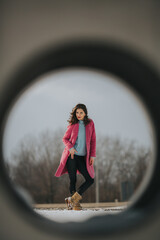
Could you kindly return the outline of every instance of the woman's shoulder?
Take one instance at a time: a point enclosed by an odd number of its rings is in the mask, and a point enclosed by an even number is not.
[[[75,123],[69,123],[67,127],[67,128],[71,128],[75,126],[77,124]]]
[[[69,123],[67,126],[67,128],[72,128],[74,124]]]
[[[89,118],[87,119],[89,119],[89,123],[90,125],[94,125],[94,123],[93,119]]]

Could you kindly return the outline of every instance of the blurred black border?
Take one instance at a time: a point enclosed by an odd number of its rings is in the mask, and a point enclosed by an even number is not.
[[[55,47],[50,46],[25,60],[8,80],[0,97],[0,124],[1,130],[0,147],[0,178],[7,190],[8,196],[12,201],[16,210],[25,215],[25,221],[33,226],[37,227],[42,231],[48,232],[55,236],[61,236],[67,238],[77,238],[86,237],[99,238],[109,235],[113,235],[128,231],[134,231],[146,225],[154,216],[156,209],[160,207],[160,191],[159,187],[160,179],[160,157],[159,148],[156,146],[156,160],[153,174],[147,188],[133,206],[127,210],[117,215],[97,216],[83,222],[77,222],[58,223],[45,218],[34,212],[29,204],[16,192],[5,171],[2,148],[3,138],[3,133],[5,125],[5,120],[11,106],[19,95],[21,93],[40,76],[48,72],[69,67],[86,67],[95,70],[101,70],[113,74],[124,81],[138,93],[149,112],[155,129],[157,146],[159,146],[160,140],[160,113],[159,109],[160,97],[160,78],[158,74],[151,64],[146,61],[132,52],[119,46],[116,46],[110,43],[87,41],[73,42]]]

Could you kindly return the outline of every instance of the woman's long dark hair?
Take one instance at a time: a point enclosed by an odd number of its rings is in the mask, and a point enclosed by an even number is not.
[[[76,116],[76,110],[78,109],[82,109],[85,113],[87,115],[85,115],[83,120],[85,125],[86,126],[91,120],[92,119],[88,118],[88,112],[86,106],[83,104],[80,103],[78,104],[73,108],[71,113],[70,114],[70,118],[71,119],[67,120],[70,124],[71,125],[77,123],[79,121]]]

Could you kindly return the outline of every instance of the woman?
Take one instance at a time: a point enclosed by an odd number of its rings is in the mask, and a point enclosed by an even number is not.
[[[70,184],[69,188],[71,196],[72,197],[64,198],[68,206],[68,209],[78,210],[82,209],[82,208],[79,202],[82,198],[82,194],[93,184],[94,180],[94,169],[93,165],[94,163],[94,159],[96,156],[96,137],[95,128],[93,120],[88,118],[88,114],[87,109],[85,105],[79,103],[73,108],[71,113],[70,120],[68,120],[69,124],[65,133],[63,137],[63,141],[65,148],[62,154],[59,166],[55,174],[56,177],[59,177],[67,172],[69,174]],[[85,181],[76,191],[76,173],[84,175]]]

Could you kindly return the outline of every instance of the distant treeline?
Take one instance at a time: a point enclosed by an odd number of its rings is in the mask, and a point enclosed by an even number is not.
[[[58,178],[54,176],[56,170],[59,164],[64,147],[62,140],[65,131],[64,129],[60,129],[55,132],[50,132],[48,131],[44,132],[37,137],[29,136],[23,139],[11,155],[11,159],[5,161],[6,170],[10,179],[14,184],[23,188],[30,194],[35,203],[64,203],[64,198],[69,195],[69,178],[67,173]],[[98,179],[95,178],[95,182],[83,195],[83,202],[95,202],[95,194],[96,180],[98,180],[99,187],[99,202],[111,202],[116,200],[121,201],[121,182],[131,182],[135,192],[141,184],[146,172],[153,160],[153,155],[152,150],[143,146],[139,146],[135,141],[121,140],[117,137],[115,138],[101,136],[97,136],[96,146],[97,152],[94,165],[95,169],[98,168]],[[81,175],[77,175],[77,187],[85,180]]]

